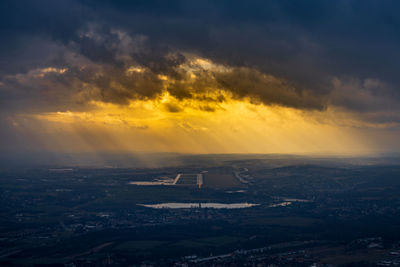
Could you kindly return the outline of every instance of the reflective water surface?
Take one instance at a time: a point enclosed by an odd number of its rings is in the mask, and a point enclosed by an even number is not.
[[[160,209],[167,208],[172,209],[193,208],[206,208],[225,209],[229,209],[248,208],[260,205],[259,204],[249,203],[232,203],[228,204],[224,203],[159,203],[157,204],[137,204],[137,205],[146,207],[151,208]]]

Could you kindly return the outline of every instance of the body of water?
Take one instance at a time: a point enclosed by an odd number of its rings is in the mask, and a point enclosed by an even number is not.
[[[288,201],[284,201],[286,202],[275,203],[268,206],[269,207],[282,207],[287,206],[292,204],[292,202]]]
[[[129,182],[129,184],[134,185],[146,186],[163,185],[175,185],[171,182],[155,181],[155,182],[139,181],[135,182]]]
[[[249,203],[232,203],[228,204],[224,203],[159,203],[157,204],[137,204],[137,205],[146,207],[150,208],[159,209],[169,208],[170,209],[178,209],[199,208],[206,208],[225,209],[231,209],[248,208],[256,206],[260,205],[259,204]]]

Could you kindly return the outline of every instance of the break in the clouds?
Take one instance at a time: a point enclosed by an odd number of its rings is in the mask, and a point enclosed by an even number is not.
[[[3,122],[8,124],[3,134],[12,132],[15,115],[46,114],[57,112],[88,112],[98,109],[100,103],[129,107],[134,101],[159,101],[162,111],[178,114],[188,109],[211,113],[227,109],[225,105],[233,101],[243,101],[250,104],[293,109],[316,121],[327,123],[357,127],[397,129],[400,122],[400,80],[397,72],[399,68],[400,20],[396,13],[400,5],[397,1],[223,1],[73,1],[2,1],[0,5],[0,33],[2,40],[0,47],[0,115]],[[331,113],[348,114],[352,119],[339,119]],[[139,122],[138,128],[148,129],[146,122]],[[191,125],[188,121],[178,125]]]

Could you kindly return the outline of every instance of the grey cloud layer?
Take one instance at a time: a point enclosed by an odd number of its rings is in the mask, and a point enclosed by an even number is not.
[[[165,85],[160,75],[168,76],[172,82],[167,87],[168,91],[178,98],[194,98],[194,93],[215,89],[227,90],[239,98],[251,97],[263,103],[280,105],[303,109],[321,110],[332,105],[367,114],[366,118],[398,121],[398,117],[388,115],[399,109],[399,80],[397,72],[400,56],[398,50],[400,21],[395,12],[400,4],[394,1],[377,2],[373,1],[311,1],[300,3],[296,1],[201,1],[154,1],[56,1],[27,1],[23,4],[3,0],[0,32],[5,40],[0,49],[0,102],[3,110],[47,109],[52,110],[80,108],[91,99],[122,104],[126,104],[130,99],[155,97],[161,93]],[[188,62],[187,53],[209,58],[212,62],[231,68],[229,72],[214,71],[201,69],[196,72],[198,79],[190,80],[180,66]],[[66,68],[65,73],[49,72],[40,78],[34,71],[46,67]],[[126,70],[132,65],[143,66],[147,71],[128,75]]]
[[[91,99],[120,104],[125,104],[134,99],[150,99],[158,96],[165,90],[178,99],[193,98],[205,93],[220,90],[231,92],[235,98],[249,97],[266,104],[274,104],[292,107],[310,109],[321,109],[325,106],[321,99],[313,95],[310,91],[297,89],[287,82],[249,67],[239,67],[210,64],[214,66],[210,69],[192,62],[194,56],[185,56],[177,51],[162,46],[156,47],[147,46],[148,42],[146,37],[141,35],[132,36],[121,30],[100,27],[93,24],[89,27],[79,31],[79,37],[67,45],[54,46],[53,56],[48,59],[47,67],[32,69],[24,73],[4,76],[1,87],[6,100],[27,104],[23,100],[32,101],[31,105],[37,108],[60,109],[72,109],[88,103]],[[221,96],[216,99],[202,99],[212,101],[225,101]],[[136,65],[139,71],[132,70]],[[180,111],[170,108],[171,112]],[[167,77],[167,82],[162,78]],[[13,105],[19,108],[24,107]]]

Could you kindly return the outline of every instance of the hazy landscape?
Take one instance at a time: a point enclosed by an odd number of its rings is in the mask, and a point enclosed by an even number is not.
[[[388,261],[394,266],[400,263],[400,170],[399,158],[350,158],[346,159],[275,155],[215,155],[208,159],[201,155],[178,156],[185,163],[174,167],[145,168],[111,167],[44,166],[33,168],[2,168],[1,173],[1,238],[0,265],[102,266],[109,264],[117,266],[148,264],[159,266],[173,266],[181,264],[207,266],[218,263],[222,266],[263,263],[282,265],[309,266],[313,264],[323,264],[357,266],[374,266]],[[187,174],[204,172],[204,185],[200,189],[196,183],[142,186],[129,183],[133,181],[152,181],[162,178],[174,178],[180,173]]]

